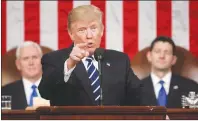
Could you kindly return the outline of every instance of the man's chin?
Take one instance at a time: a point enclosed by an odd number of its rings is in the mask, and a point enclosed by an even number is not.
[[[37,73],[31,73],[31,75],[30,73],[28,77],[31,78],[37,77],[39,74]]]
[[[169,68],[163,67],[158,67],[157,70],[161,71],[165,71],[169,70]]]
[[[89,55],[89,56],[93,55],[95,51],[96,48],[90,48],[88,49]]]

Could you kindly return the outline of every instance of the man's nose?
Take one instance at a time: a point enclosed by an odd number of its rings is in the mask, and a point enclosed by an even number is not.
[[[89,39],[93,37],[93,33],[92,33],[91,29],[87,29],[87,36],[86,34],[87,38],[88,39]]]
[[[163,59],[165,58],[165,53],[163,52],[160,53],[160,58]]]
[[[29,65],[33,65],[34,63],[32,58],[30,58],[29,63]]]

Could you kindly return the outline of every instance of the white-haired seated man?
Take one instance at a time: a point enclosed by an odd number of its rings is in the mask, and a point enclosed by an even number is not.
[[[40,95],[38,90],[38,86],[41,80],[42,75],[42,71],[41,58],[43,54],[41,48],[37,43],[30,41],[26,41],[18,47],[16,51],[16,58],[15,63],[18,70],[20,71],[22,78],[21,80],[18,80],[13,83],[7,85],[3,87],[2,88],[2,95],[7,95],[11,96],[12,100],[11,109],[25,109],[28,107],[30,107],[42,105],[49,105],[49,101],[47,101],[44,99],[40,98]]]

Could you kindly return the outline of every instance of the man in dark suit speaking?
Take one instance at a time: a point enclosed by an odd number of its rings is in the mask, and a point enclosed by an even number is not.
[[[161,106],[165,106],[168,108],[182,108],[181,100],[182,96],[183,95],[188,96],[188,95],[190,91],[195,91],[193,92],[198,93],[198,84],[194,81],[191,80],[172,73],[171,68],[176,62],[177,58],[175,55],[176,48],[174,43],[172,39],[168,37],[162,36],[158,36],[151,44],[150,50],[147,54],[148,61],[151,63],[151,75],[142,80],[144,86],[142,98],[142,105],[150,105],[154,106],[157,105]]]
[[[102,87],[102,105],[139,105],[140,101],[141,84],[138,78],[133,72],[130,67],[130,61],[127,55],[123,53],[113,50],[105,50],[103,59],[101,63],[102,73],[102,86],[99,76],[98,67],[98,63],[93,55],[95,50],[100,47],[101,39],[103,35],[104,27],[102,21],[102,13],[99,8],[92,5],[85,5],[74,8],[69,14],[68,17],[68,32],[71,39],[73,41],[74,45],[68,48],[52,52],[45,55],[42,57],[43,74],[41,82],[39,86],[39,90],[42,97],[46,99],[50,100],[51,105],[100,105],[100,101],[101,95],[100,91]]]

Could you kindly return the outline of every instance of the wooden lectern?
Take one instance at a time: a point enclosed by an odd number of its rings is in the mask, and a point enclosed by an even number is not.
[[[198,118],[198,109],[166,109],[165,107],[151,106],[101,106],[103,107],[97,106],[65,106],[63,107],[55,106],[53,107],[40,107],[35,110],[2,110],[2,119],[15,120],[13,119],[24,120],[24,119],[28,120],[35,119],[33,120],[46,119],[115,119],[120,119],[122,120],[127,119],[131,120],[140,119],[156,119],[161,120],[159,119],[164,119],[167,114],[169,118],[175,120],[181,120],[190,119],[197,120]]]
[[[18,119],[33,119],[50,120],[54,119],[58,120],[65,119],[94,119],[100,119],[102,120],[107,119],[111,120],[111,119],[115,120],[117,119],[122,120],[126,119],[130,120],[141,119],[156,119],[160,120],[165,119],[166,113],[166,109],[165,107],[151,106],[63,106],[65,107],[57,106],[54,106],[50,107],[40,107],[35,110],[36,111],[24,110],[12,110],[2,111],[2,119],[7,119],[11,120]]]
[[[67,119],[73,120],[71,119],[86,119],[105,120],[103,119],[113,120],[120,119],[118,120],[129,119],[127,120],[136,119],[156,119],[160,120],[165,119],[166,113],[166,109],[165,107],[147,106],[143,107],[145,106],[70,106],[58,107],[54,106],[56,107],[40,107],[36,110],[39,115],[40,115],[40,119],[45,120],[54,119],[58,120]]]

